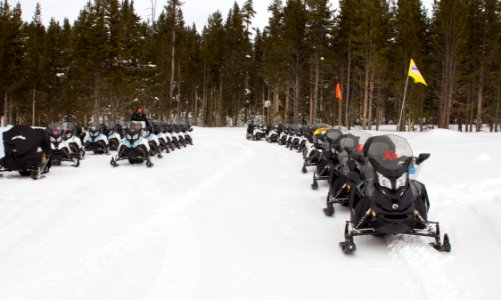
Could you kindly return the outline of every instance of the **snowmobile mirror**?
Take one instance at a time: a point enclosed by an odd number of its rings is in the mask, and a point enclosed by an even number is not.
[[[418,156],[418,157],[415,161],[416,165],[419,165],[429,158],[432,155],[428,153],[423,153]]]

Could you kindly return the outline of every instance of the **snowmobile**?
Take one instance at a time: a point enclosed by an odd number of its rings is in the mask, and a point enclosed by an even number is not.
[[[141,164],[146,161],[146,167],[152,167],[153,165],[150,158],[150,149],[149,142],[143,136],[143,129],[145,126],[145,121],[131,121],[130,125],[125,131],[125,136],[120,145],[118,150],[118,154],[111,159],[110,163],[113,167],[117,167],[119,161],[124,160],[128,160],[130,164]]]
[[[181,144],[177,134],[175,134],[175,129],[173,124],[168,124],[167,127],[169,133],[171,137],[172,142],[175,148],[180,149],[182,145]]]
[[[181,125],[180,126],[180,130],[181,132],[184,136],[184,138],[187,144],[192,145],[193,145],[193,141],[192,138],[189,133],[193,131],[193,128],[188,124],[183,124]]]
[[[337,151],[338,158],[337,159],[340,163],[332,169],[329,179],[329,190],[326,201],[326,206],[323,210],[326,216],[333,216],[335,211],[334,204],[339,204],[346,207],[349,206],[349,202],[351,190],[356,186],[364,179],[366,179],[364,175],[364,166],[359,162],[363,162],[363,153],[364,145],[372,136],[371,134],[361,131],[357,131],[341,136],[339,140],[339,145]]]
[[[325,132],[325,141],[322,145],[322,151],[318,160],[316,164],[316,170],[313,175],[313,182],[310,187],[316,191],[318,188],[318,181],[328,180],[333,169],[339,162],[337,159],[336,151],[339,138],[346,132],[345,128],[337,127],[336,128],[330,129]]]
[[[304,137],[305,139],[304,145],[302,148],[303,157],[304,161],[302,169],[302,173],[307,173],[307,166],[316,166],[320,159],[324,143],[326,143],[325,136],[325,132],[332,126],[325,124],[319,124],[310,128]]]
[[[159,143],[160,152],[165,151],[166,153],[170,153],[170,148],[168,144],[168,140],[170,143],[170,139],[167,136],[163,131],[162,125],[158,122],[152,122],[152,126],[153,134],[154,134],[158,137]]]
[[[371,167],[372,178],[361,182],[352,192],[349,205],[350,209],[350,220],[346,222],[345,231],[345,240],[339,244],[343,252],[347,254],[353,253],[357,249],[353,240],[355,236],[374,235],[378,236],[403,234],[430,237],[436,241],[429,244],[440,252],[451,252],[451,245],[447,234],[441,239],[439,223],[428,221],[429,201],[425,185],[418,181],[410,179],[410,174],[415,172],[415,166],[419,166],[431,156],[427,154],[421,154],[417,157],[413,157],[412,149],[404,138],[394,135],[372,137],[364,146],[364,155]]]
[[[170,151],[174,151],[176,148],[176,146],[174,145],[171,133],[169,131],[170,126],[168,124],[164,123],[162,125],[161,123],[162,132],[166,140],[166,143],[169,150],[170,148]]]
[[[0,172],[13,172],[17,171],[22,176],[29,176],[35,180],[41,179],[45,174],[49,172],[49,162],[52,152],[50,143],[50,139],[45,129],[34,129],[28,126],[22,125],[17,125],[3,133],[3,139],[5,155],[0,161]]]
[[[247,140],[251,140],[253,139],[253,135],[255,126],[253,123],[249,123],[247,128],[246,137]]]
[[[290,127],[288,131],[288,132],[285,143],[286,148],[289,148],[291,146],[296,133],[296,128],[294,127]]]
[[[111,123],[106,125],[108,129],[107,132],[107,137],[109,145],[109,150],[115,151],[117,150],[124,135],[124,131],[122,125],[120,124]]]
[[[311,136],[311,128],[309,127],[303,127],[301,130],[299,140],[299,145],[297,151],[299,153],[304,153],[306,145],[306,143],[308,140],[308,136]]]
[[[84,145],[85,151],[91,151],[95,154],[109,154],[108,144],[108,140],[106,134],[104,133],[105,129],[105,125],[101,125],[97,126],[93,126],[89,128]]]
[[[83,146],[82,140],[79,135],[81,132],[79,134],[78,126],[72,123],[68,123],[66,121],[63,125],[64,139],[67,144],[72,151],[80,160],[84,159],[85,155],[85,150]]]
[[[185,147],[187,146],[187,142],[184,136],[181,132],[181,125],[177,124],[173,124],[173,126],[174,134],[176,135],[179,142],[180,146]]]
[[[60,165],[64,162],[72,162],[74,167],[79,167],[82,147],[79,139],[75,137],[75,128],[73,124],[69,123],[51,123],[46,129],[50,139],[52,154],[49,163],[51,166],[56,165]]]
[[[148,142],[149,148],[149,152],[150,156],[157,156],[158,158],[162,158],[162,151],[160,147],[160,142],[158,136],[153,132],[153,128],[150,126],[144,129],[144,137]]]
[[[300,142],[302,135],[301,136],[301,131],[302,129],[298,127],[295,127],[291,133],[290,138],[291,139],[288,139],[286,147],[290,149],[291,151],[295,149],[295,150],[299,150]]]
[[[278,141],[278,136],[279,138],[278,132],[276,127],[272,125],[269,125],[268,128],[268,132],[266,137],[266,141],[270,143],[277,143]]]
[[[264,138],[265,138],[265,131],[262,126],[258,126],[253,124],[249,124],[249,126],[247,130],[247,133],[246,138],[249,140],[259,141]]]
[[[285,145],[287,141],[288,134],[290,129],[288,126],[284,126],[279,135],[278,142],[277,140],[278,145]]]

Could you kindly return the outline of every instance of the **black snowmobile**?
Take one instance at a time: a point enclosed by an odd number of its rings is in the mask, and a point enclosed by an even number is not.
[[[17,125],[3,133],[3,139],[5,155],[0,161],[0,172],[19,172],[21,176],[31,176],[32,179],[37,180],[42,178],[42,175],[49,172],[49,160],[52,153],[49,136],[44,129],[34,129],[28,126],[22,125]],[[42,151],[37,150],[40,148]]]
[[[169,134],[171,135],[172,142],[175,148],[180,149],[182,145],[179,139],[177,134],[175,132],[175,126],[172,124],[168,124],[167,126]]]
[[[181,124],[180,127],[180,131],[183,136],[184,136],[184,140],[186,141],[186,144],[193,145],[193,141],[192,138],[189,133],[193,131],[193,128],[188,124]]]
[[[350,254],[357,250],[353,238],[357,236],[370,235],[391,235],[404,234],[429,237],[436,239],[430,245],[442,252],[451,252],[451,245],[447,234],[441,239],[439,223],[428,221],[429,200],[424,184],[409,178],[409,174],[414,172],[416,166],[420,165],[431,155],[427,154],[420,154],[417,158],[413,157],[412,149],[404,138],[394,135],[387,135],[370,138],[364,147],[364,154],[371,166],[372,178],[361,182],[352,192],[350,199],[350,206],[351,216],[345,227],[345,240],[340,245],[344,253]]]
[[[184,136],[181,132],[181,125],[177,124],[173,124],[173,129],[174,133],[172,134],[176,135],[179,142],[180,146],[185,147],[183,148],[187,147],[187,142]]]
[[[146,167],[152,167],[153,165],[150,158],[150,149],[148,141],[142,137],[143,133],[144,122],[136,121],[132,121],[129,127],[125,129],[125,136],[120,146],[119,145],[118,153],[116,157],[112,157],[110,164],[114,167],[118,167],[118,162],[122,160],[128,160],[130,164],[141,164],[146,161]]]
[[[150,156],[156,156],[159,158],[163,158],[161,144],[160,146],[160,141],[157,135],[155,134],[152,126],[147,126],[144,130],[145,133],[144,138],[148,141],[149,145],[149,150]]]
[[[327,143],[325,133],[331,126],[324,124],[314,125],[310,130],[310,133],[305,135],[306,141],[303,151],[303,157],[304,161],[302,169],[302,173],[307,174],[307,167],[311,166],[315,166],[319,163],[324,145],[324,143]]]
[[[286,145],[290,129],[291,129],[290,126],[285,125],[280,125],[279,128],[280,133],[279,136],[277,143],[279,145]]]
[[[288,139],[286,147],[288,147],[291,151],[294,150],[299,150],[301,137],[302,137],[302,129],[301,127],[297,127],[291,132],[290,139]]]
[[[337,159],[337,150],[339,139],[345,132],[344,128],[336,128],[330,129],[325,132],[325,141],[322,145],[322,152],[317,162],[316,166],[316,170],[313,175],[313,182],[311,186],[314,190],[318,189],[318,181],[328,180],[333,169],[335,165],[339,164],[339,161]]]
[[[177,148],[174,143],[172,134],[170,132],[170,125],[166,124],[167,123],[162,123],[161,126],[162,128],[162,132],[166,140],[166,143],[168,147],[171,151],[173,151]]]
[[[326,216],[333,216],[335,211],[334,204],[339,204],[346,207],[349,205],[350,194],[353,188],[357,186],[365,178],[364,174],[363,153],[364,145],[371,136],[368,132],[358,131],[341,136],[339,140],[339,145],[337,151],[337,158],[340,163],[332,169],[329,179],[329,190],[326,201],[326,206],[323,210]]]
[[[267,126],[267,128],[266,141],[270,143],[276,143],[278,142],[279,132],[276,126],[270,125]]]
[[[160,122],[155,121],[151,121],[153,133],[158,137],[159,143],[160,152],[165,151],[166,153],[170,153],[170,147],[167,142],[170,142],[170,138],[168,138],[166,134],[164,134],[162,126]]]
[[[74,167],[79,167],[83,150],[80,139],[76,135],[76,131],[75,126],[71,123],[51,123],[46,129],[50,139],[52,153],[49,164],[52,166],[56,165],[60,165],[64,162],[72,162]]]

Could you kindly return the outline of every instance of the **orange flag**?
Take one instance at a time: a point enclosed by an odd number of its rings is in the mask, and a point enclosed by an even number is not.
[[[338,83],[336,87],[336,97],[338,100],[342,100],[342,96],[340,84]]]

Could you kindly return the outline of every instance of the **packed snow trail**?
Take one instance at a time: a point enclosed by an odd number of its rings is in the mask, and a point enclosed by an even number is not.
[[[425,163],[420,179],[427,185],[432,205],[430,219],[441,221],[442,230],[451,236],[452,254],[439,253],[426,244],[431,240],[411,237],[391,237],[384,239],[369,237],[355,239],[359,250],[352,256],[343,255],[337,243],[343,239],[344,223],[349,217],[346,209],[338,207],[334,218],[327,218],[321,213],[328,187],[323,182],[317,192],[310,189],[312,170],[306,175],[301,173],[302,156],[273,143],[245,141],[245,129],[212,129],[196,128],[193,134],[195,145],[166,155],[163,159],[154,159],[155,167],[122,165],[114,169],[109,164],[110,156],[88,155],[78,169],[68,166],[54,167],[44,180],[35,181],[10,173],[0,178],[0,299],[326,299],[360,298],[383,299],[497,299],[497,272],[501,267],[501,177],[501,136],[496,134],[462,134],[445,131],[406,135],[416,152],[432,152],[432,158]]]

